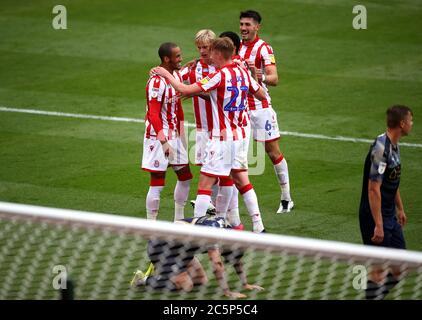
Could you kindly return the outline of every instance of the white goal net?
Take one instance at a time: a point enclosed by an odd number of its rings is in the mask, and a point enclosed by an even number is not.
[[[381,266],[387,271],[391,268],[401,271],[398,283],[390,287],[385,299],[422,299],[422,253],[271,234],[255,234],[250,232],[146,220],[138,218],[14,204],[0,202],[0,299],[58,299],[62,298],[93,299],[222,299],[227,291],[244,295],[248,299],[365,299],[367,273],[373,265]],[[148,271],[152,271],[148,277],[138,272],[138,278],[130,285],[136,270]],[[222,264],[215,263],[215,252],[221,253]],[[197,263],[202,265],[203,275],[199,271]],[[191,278],[191,282],[186,282],[186,276]],[[155,268],[151,268],[151,259]]]

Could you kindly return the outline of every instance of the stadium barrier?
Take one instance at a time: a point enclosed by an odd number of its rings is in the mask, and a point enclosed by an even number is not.
[[[221,280],[216,278],[206,252],[217,248],[223,255],[226,278],[231,291],[242,293],[249,299],[364,299],[367,275],[372,265],[380,265],[387,269],[393,267],[402,271],[399,282],[386,297],[386,299],[422,299],[422,252],[373,247],[339,242],[270,234],[257,234],[250,232],[147,220],[139,218],[0,202],[0,299],[54,299],[69,297],[69,290],[74,290],[74,298],[79,299],[219,299],[224,297]],[[178,290],[172,281],[165,281],[163,288],[141,277],[134,287],[129,284],[136,269],[146,270],[150,265],[151,255],[147,254],[148,241],[162,244],[157,260],[163,263],[173,258],[179,259],[176,264],[189,256],[191,251],[203,266],[208,283]],[[236,273],[236,264],[240,263],[249,284],[256,284],[265,289],[247,288],[243,285],[247,281]],[[150,278],[156,280],[164,277],[156,269]],[[175,248],[181,251],[175,253]]]

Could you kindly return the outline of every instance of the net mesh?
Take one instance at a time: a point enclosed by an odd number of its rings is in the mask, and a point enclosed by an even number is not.
[[[231,291],[242,293],[249,299],[363,299],[365,295],[365,272],[373,264],[380,264],[381,259],[347,253],[341,250],[327,254],[324,250],[286,246],[281,242],[275,246],[273,240],[270,245],[254,244],[254,240],[261,235],[249,234],[250,241],[235,241],[236,237],[247,235],[247,231],[223,230],[222,237],[212,240],[193,235],[190,229],[185,232],[174,233],[168,232],[159,234],[118,226],[95,225],[71,220],[71,214],[66,222],[45,221],[29,216],[8,215],[3,211],[0,217],[0,299],[63,299],[63,293],[73,289],[74,299],[224,299],[221,283],[216,277],[213,265],[209,258],[208,250],[243,252],[241,259],[223,260],[227,282]],[[150,279],[161,279],[164,274],[157,274],[157,268],[146,284],[141,276],[136,288],[129,284],[136,270],[146,271],[150,264],[151,255],[147,255],[148,244],[151,240],[162,244],[158,257],[163,266],[173,258],[177,265],[184,264],[183,259],[189,259],[189,249],[196,248],[193,254],[202,266],[208,282],[186,290],[176,290],[172,281],[164,282],[164,288],[155,288]],[[383,268],[389,268],[393,264],[402,270],[399,282],[386,297],[386,299],[422,299],[422,265],[416,261],[397,258],[393,260],[382,260]],[[249,284],[260,285],[264,290],[246,289],[233,266],[240,261]],[[206,233],[216,232],[206,227],[195,227]],[[176,272],[173,263],[172,276],[177,275],[181,268]],[[174,251],[178,245],[180,251]],[[155,222],[148,222],[153,227]],[[414,253],[417,259],[422,259]]]

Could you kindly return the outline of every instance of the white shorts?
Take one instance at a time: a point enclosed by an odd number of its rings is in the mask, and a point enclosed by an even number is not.
[[[168,140],[168,142],[175,152],[173,159],[168,159],[164,154],[162,146],[160,141],[154,138],[155,139],[144,138],[143,150],[142,163],[142,169],[152,172],[166,172],[169,165],[176,166],[188,165],[188,157],[187,152],[179,136],[176,139]]]
[[[208,140],[210,139],[210,132],[208,131],[202,131],[197,129],[196,134],[195,155],[195,164],[198,165],[202,165],[204,161],[203,157],[204,157]]]
[[[269,107],[270,108],[266,108],[255,110],[250,110],[249,113],[253,135],[254,140],[262,142],[265,142],[279,139],[280,136],[276,113],[273,108]]]
[[[209,139],[206,148],[203,160],[204,160],[201,172],[213,176],[229,176],[232,170],[239,171],[244,171],[248,169],[248,159],[249,135],[247,138],[234,141],[231,140],[227,141],[222,141],[218,138]]]

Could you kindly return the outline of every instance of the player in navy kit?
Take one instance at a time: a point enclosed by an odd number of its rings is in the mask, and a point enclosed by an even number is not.
[[[363,243],[367,245],[373,245],[401,249],[405,249],[406,245],[402,230],[407,220],[403,207],[399,189],[401,170],[400,150],[398,143],[401,137],[409,134],[413,125],[413,113],[409,107],[400,105],[394,105],[387,110],[387,131],[379,136],[371,146],[365,161],[362,191],[359,214],[360,227]],[[366,299],[382,299],[398,281],[401,274],[399,270],[393,269],[386,275],[388,271],[379,266],[373,266],[369,276],[366,294]]]
[[[200,262],[194,255],[202,253],[207,253],[211,262],[215,276],[225,296],[233,298],[244,298],[247,296],[241,293],[230,291],[221,256],[228,262],[233,265],[242,283],[244,289],[251,290],[263,290],[263,288],[257,285],[248,284],[241,259],[243,256],[243,250],[234,250],[220,249],[217,245],[211,244],[206,247],[201,246],[197,244],[191,244],[184,242],[160,240],[149,240],[147,251],[151,264],[149,270],[145,273],[139,270],[136,272],[131,284],[135,287],[147,285],[155,289],[182,290],[188,292],[192,290],[195,285],[205,285],[208,281],[206,273]],[[175,222],[177,223],[192,224],[200,226],[219,228],[232,228],[223,217],[211,217],[203,216],[198,218],[187,218]]]

